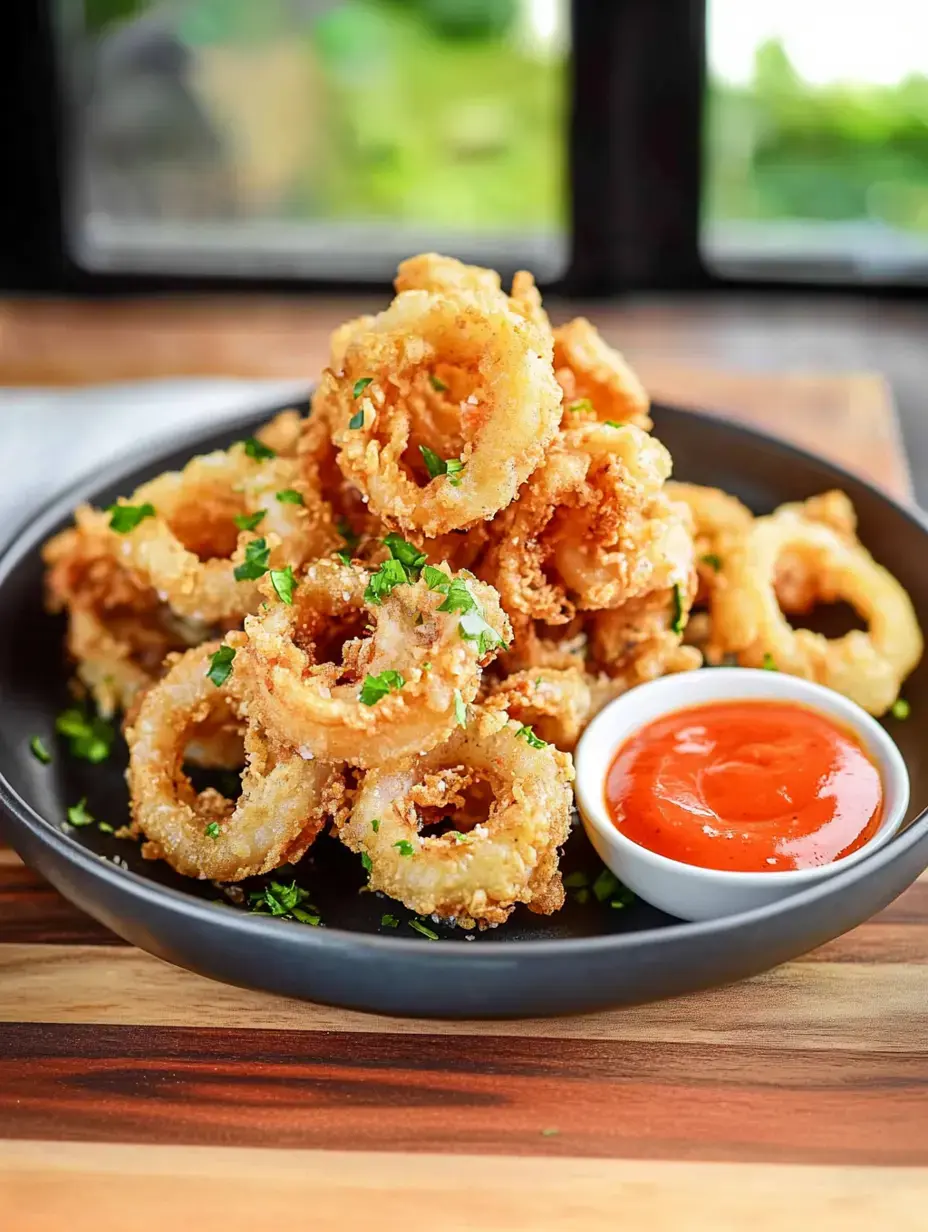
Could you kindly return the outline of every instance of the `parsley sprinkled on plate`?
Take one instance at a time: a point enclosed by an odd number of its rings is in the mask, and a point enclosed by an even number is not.
[[[210,666],[206,674],[209,680],[217,687],[222,686],[228,679],[232,670],[232,666],[236,653],[233,647],[222,645],[214,653],[209,656]]]
[[[438,941],[438,934],[436,933],[419,920],[408,921],[410,927],[423,936],[432,941]]]
[[[246,456],[254,460],[266,460],[273,459],[276,455],[274,450],[264,444],[255,437],[249,437],[242,442]]]
[[[398,927],[399,921],[395,915],[389,914],[384,914],[381,919],[381,926],[385,927],[394,928]]]
[[[902,721],[906,720],[910,715],[910,703],[906,700],[902,698],[898,698],[893,704],[890,711],[893,718]]]
[[[106,510],[110,515],[109,527],[117,533],[126,534],[133,531],[144,519],[157,516],[153,505],[147,502],[137,506],[117,503],[109,506]]]
[[[32,736],[29,742],[29,747],[32,754],[41,764],[49,764],[52,759],[51,755],[40,736]]]
[[[269,914],[276,917],[296,919],[300,922],[318,927],[321,919],[315,907],[308,903],[309,893],[294,881],[289,885],[280,882],[272,881],[262,889],[249,894],[250,909],[257,914]]]
[[[765,652],[762,661],[762,669],[770,671],[778,671],[777,665],[773,657],[769,652]]]
[[[618,879],[610,869],[604,867],[593,883],[592,888],[597,901],[604,902],[616,894],[622,887]]]
[[[374,705],[389,693],[399,691],[406,684],[405,679],[401,673],[392,669],[388,669],[378,675],[367,675],[363,683],[359,697],[361,704],[368,706]]]
[[[67,812],[67,819],[70,824],[79,827],[87,826],[93,824],[95,819],[86,807],[86,797],[84,797],[76,804],[68,807]]]
[[[235,581],[257,580],[268,571],[270,550],[267,544],[266,539],[262,537],[250,541],[245,548],[245,554],[243,563],[235,567],[234,572]]]
[[[237,529],[241,531],[247,531],[254,530],[259,524],[266,514],[266,509],[261,509],[249,514],[243,514],[235,515],[233,521]]]
[[[69,750],[73,756],[94,764],[104,761],[109,755],[115,736],[115,731],[112,725],[98,716],[91,716],[79,708],[75,707],[64,711],[56,718],[56,731],[67,738],[69,742]]]

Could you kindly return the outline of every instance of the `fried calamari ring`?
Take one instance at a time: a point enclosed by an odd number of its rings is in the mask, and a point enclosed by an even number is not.
[[[514,273],[511,292],[508,297],[502,289],[500,276],[494,270],[463,263],[457,259],[433,253],[416,255],[400,263],[394,285],[397,293],[409,290],[426,291],[450,299],[475,302],[490,310],[511,309],[530,322],[553,343],[551,327],[533,276],[527,270]]]
[[[235,664],[249,695],[249,714],[307,756],[365,767],[431,748],[449,735],[459,718],[460,707],[476,697],[483,666],[512,632],[494,591],[468,575],[457,575],[454,584],[458,603],[440,589],[430,589],[425,579],[397,585],[379,603],[365,595],[372,575],[363,568],[327,558],[310,565],[293,593],[293,603],[271,602],[265,610],[245,620],[246,643]],[[484,637],[477,636],[477,624],[488,631]]]
[[[295,409],[288,409],[280,412],[256,430],[254,434],[256,439],[280,457],[295,457],[305,418]]]
[[[402,528],[432,536],[471,526],[494,515],[514,497],[519,486],[538,465],[557,430],[560,393],[551,373],[550,357],[537,329],[510,309],[488,310],[470,302],[457,303],[419,291],[406,291],[377,320],[375,330],[355,336],[347,346],[341,371],[326,369],[313,405],[328,418],[343,473],[368,499],[373,512]],[[442,426],[440,440],[426,444],[437,460],[427,464],[417,447],[408,397],[445,365],[467,389],[466,396],[458,397],[454,421],[460,446],[452,469],[430,473],[438,466],[448,467],[449,427]]]
[[[221,644],[214,641],[179,656],[164,678],[146,693],[126,734],[131,755],[128,774],[134,825],[148,840],[142,851],[146,858],[165,860],[182,875],[233,882],[299,859],[318,835],[330,813],[328,794],[338,773],[332,767],[306,761],[294,751],[273,741],[251,721],[245,735],[246,767],[242,777],[242,794],[235,803],[211,788],[197,794],[182,768],[187,738],[218,709],[237,708],[241,703],[234,686],[217,686],[207,677],[211,655]]]
[[[512,674],[492,686],[483,704],[486,711],[503,711],[519,723],[531,726],[539,738],[565,752],[572,751],[592,714],[593,696],[590,684],[581,668],[560,669],[538,668]]]
[[[742,666],[774,666],[781,671],[819,682],[851,698],[873,715],[884,714],[897,698],[902,682],[922,657],[923,639],[912,604],[904,589],[853,536],[835,529],[834,525],[805,516],[802,505],[790,505],[755,520],[748,534],[729,549],[722,567],[722,582],[714,595],[710,657],[734,652]],[[774,585],[778,560],[787,549],[803,554],[809,574],[815,576],[816,598],[825,603],[843,599],[868,623],[868,631],[854,630],[834,640],[806,629],[792,629],[781,612]],[[812,505],[812,514],[821,513],[821,505]]]
[[[628,422],[646,430],[652,426],[649,415],[650,399],[642,384],[623,356],[604,341],[594,326],[586,318],[577,318],[554,330],[554,361],[555,375],[562,390],[566,425],[576,417],[588,417],[603,421]]]
[[[430,753],[366,773],[349,819],[337,827],[342,842],[370,859],[370,887],[390,895],[422,915],[437,915],[471,928],[475,921],[492,925],[505,921],[518,902],[539,913],[551,913],[563,904],[564,894],[558,870],[558,848],[566,839],[569,827],[572,769],[569,758],[548,745],[539,748],[519,734],[519,724],[507,722],[505,714],[481,714]],[[459,831],[429,836],[426,827],[449,816]]]
[[[695,603],[701,604],[707,601],[718,581],[721,564],[725,557],[727,543],[733,537],[739,537],[748,531],[753,521],[752,513],[741,501],[720,489],[669,480],[665,488],[666,494],[673,500],[686,504],[692,517],[697,569],[699,583]]]
[[[167,472],[137,489],[126,504],[137,506],[151,505],[156,512],[118,538],[121,561],[149,582],[176,614],[208,623],[232,624],[257,607],[260,596],[254,579],[236,580],[235,570],[245,562],[248,545],[258,539],[268,546],[270,567],[298,564],[337,547],[341,542],[332,524],[331,510],[303,483],[300,467],[295,459],[252,460],[240,444],[230,449],[196,457],[181,472]],[[259,523],[252,529],[237,530],[235,517],[261,514]],[[283,492],[295,492],[299,503],[277,498]]]

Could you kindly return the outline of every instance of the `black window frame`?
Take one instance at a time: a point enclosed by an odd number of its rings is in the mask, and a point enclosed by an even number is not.
[[[570,254],[566,274],[554,289],[570,295],[600,296],[630,291],[795,290],[923,297],[927,288],[913,283],[804,281],[793,277],[733,279],[709,271],[700,255],[699,234],[702,168],[702,125],[706,78],[706,0],[572,0],[571,112],[568,125]],[[0,291],[91,295],[196,290],[308,291],[317,289],[362,290],[382,287],[382,282],[302,278],[255,278],[91,272],[77,265],[67,251],[64,211],[67,110],[57,73],[50,0],[21,0],[4,13],[6,38],[0,42],[0,105],[8,123],[6,187],[0,197]]]

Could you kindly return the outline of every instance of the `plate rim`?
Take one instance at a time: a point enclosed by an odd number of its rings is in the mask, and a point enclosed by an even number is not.
[[[199,924],[217,925],[228,934],[256,939],[275,935],[274,930],[289,923],[296,946],[308,952],[344,948],[376,954],[436,955],[431,941],[334,927],[314,928],[239,911],[224,911],[217,917],[214,904],[114,864],[82,846],[27,802],[0,770],[0,807],[15,824],[26,828],[32,840],[92,878],[101,878],[117,894],[157,909],[162,907]],[[603,951],[630,952],[675,946],[678,942],[710,941],[729,932],[762,924],[849,888],[896,861],[928,837],[928,805],[893,840],[871,858],[790,896],[745,912],[703,921],[685,921],[627,932],[562,938],[501,939],[486,947],[442,946],[443,961],[493,966],[513,960],[543,962],[557,956]],[[272,417],[285,409],[306,407],[308,401],[298,399],[234,415],[119,455],[100,470],[83,474],[43,505],[29,512],[0,540],[0,597],[9,574],[30,552],[37,550],[50,528],[95,491],[118,482],[120,477],[216,436],[255,426],[258,415]],[[928,517],[915,506],[907,507],[863,477],[783,439],[715,413],[656,400],[653,410],[711,420],[725,430],[781,455],[825,466],[837,481],[861,487],[904,517],[928,538]],[[15,827],[9,835],[15,848]]]

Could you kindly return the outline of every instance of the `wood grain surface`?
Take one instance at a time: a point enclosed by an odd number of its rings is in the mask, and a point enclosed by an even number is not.
[[[0,851],[0,1227],[11,1232],[160,1232],[180,1218],[198,1230],[290,1226],[330,1229],[550,1230],[816,1228],[817,1232],[928,1228],[928,878],[921,879],[872,921],[795,962],[735,986],[634,1009],[549,1020],[479,1023],[389,1019],[311,1005],[212,983],[134,950],[71,906],[9,851]],[[172,373],[310,376],[321,361],[330,324],[363,308],[356,302],[204,301],[85,305],[36,303],[0,305],[0,382],[86,382]],[[891,403],[880,377],[726,372],[666,360],[658,338],[623,314],[596,309],[607,336],[629,346],[654,394],[730,414],[822,452],[905,497],[908,475]]]

